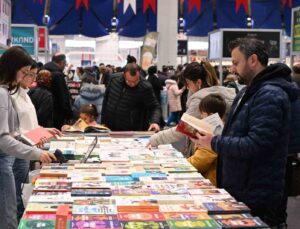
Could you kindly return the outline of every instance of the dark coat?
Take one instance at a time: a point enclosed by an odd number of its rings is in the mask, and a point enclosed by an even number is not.
[[[286,161],[288,150],[291,116],[291,107],[290,102],[298,98],[299,93],[299,89],[290,82],[290,70],[285,64],[276,64],[268,67],[257,75],[249,86],[241,90],[234,101],[227,121],[225,124],[222,136],[215,136],[212,141],[212,149],[218,153],[218,173],[217,180],[218,186],[224,188],[234,197],[239,201],[246,203],[252,209],[259,209],[276,208],[283,194],[285,170]]]
[[[137,131],[141,130],[145,130],[149,127],[149,123],[155,123],[159,124],[161,115],[160,106],[153,92],[152,86],[146,80],[141,77],[138,85],[132,88],[127,86],[123,76],[115,76],[117,77],[112,77],[108,86],[105,93],[102,110],[102,124],[106,124],[111,130],[120,131],[124,131],[133,130]]]
[[[149,75],[147,79],[150,83],[152,86],[156,97],[159,103],[161,103],[161,97],[160,99],[161,94],[161,90],[163,90],[163,88],[159,79],[156,75]]]
[[[51,92],[47,87],[40,85],[38,85],[38,86],[30,90],[28,93],[34,106],[35,106],[36,111],[39,125],[45,127],[53,127],[53,97]]]
[[[62,70],[53,62],[49,62],[43,66],[43,69],[47,69],[48,70],[52,73],[51,90],[51,91],[53,95],[53,102],[54,106],[53,117],[54,125],[57,129],[61,129],[62,125],[64,124],[66,120],[68,120],[72,117],[71,102],[70,94],[67,85],[66,86],[65,76]]]

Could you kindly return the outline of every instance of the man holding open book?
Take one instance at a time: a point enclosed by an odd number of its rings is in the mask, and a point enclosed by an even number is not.
[[[251,212],[254,216],[258,216],[273,228],[285,228],[285,219],[277,214],[283,194],[284,186],[285,167],[288,150],[291,116],[291,103],[298,98],[299,93],[299,89],[291,83],[290,70],[286,65],[280,63],[268,66],[268,55],[264,44],[257,39],[245,38],[234,40],[229,45],[232,57],[232,69],[247,86],[239,93],[234,101],[228,118],[221,136],[214,136],[210,134],[202,133],[197,133],[197,139],[192,140],[197,144],[210,148],[218,153],[218,169],[217,180],[218,186],[226,189],[236,199],[245,203],[251,208]]]

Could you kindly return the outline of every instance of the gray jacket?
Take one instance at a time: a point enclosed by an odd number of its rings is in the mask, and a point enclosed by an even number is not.
[[[1,100],[0,105],[0,153],[4,154],[8,154],[14,156],[18,158],[32,160],[38,160],[42,151],[36,148],[28,146],[15,139],[12,135],[18,130],[18,121],[17,116],[12,104],[11,97],[6,86],[0,86],[0,96]]]
[[[228,111],[236,95],[235,90],[231,88],[227,88],[222,86],[212,86],[214,87],[205,88],[201,89],[195,93],[190,96],[187,101],[187,108],[186,113],[193,116],[197,118],[200,118],[199,104],[204,97],[210,94],[214,94],[218,93],[224,97],[228,106],[227,109]],[[159,132],[151,136],[150,141],[151,146],[157,147],[156,146],[164,144],[168,144],[180,141],[182,138],[186,138],[185,135],[181,134],[182,133],[176,131],[176,127],[173,127]],[[187,152],[191,150],[192,149],[186,149],[186,153],[185,151],[184,154],[187,158],[190,156],[192,152]]]

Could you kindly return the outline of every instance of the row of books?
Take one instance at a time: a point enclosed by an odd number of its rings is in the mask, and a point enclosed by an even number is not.
[[[249,214],[250,210],[246,205],[237,201],[224,190],[215,188],[208,180],[203,178],[177,151],[170,146],[163,146],[153,150],[145,149],[146,140],[142,139],[128,138],[99,138],[97,150],[102,163],[86,164],[50,164],[43,167],[36,182],[24,215],[20,223],[19,228],[40,228],[77,228],[192,228],[261,228],[268,227],[259,218],[253,217]],[[76,141],[84,141],[86,145],[91,141],[88,137]]]

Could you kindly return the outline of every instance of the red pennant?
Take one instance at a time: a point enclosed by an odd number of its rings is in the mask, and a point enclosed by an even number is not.
[[[88,10],[89,0],[76,0],[76,10],[78,10],[81,4],[82,2],[83,4],[86,9],[87,10]]]
[[[156,0],[144,0],[143,10],[144,14],[149,7],[149,5],[150,5],[154,13],[156,14]]]
[[[192,9],[194,5],[198,13],[200,13],[201,7],[201,0],[190,0],[189,2],[189,6],[188,10],[189,14],[192,10]]]
[[[289,8],[292,8],[292,0],[286,0],[282,0],[282,5],[284,8],[287,2],[288,1],[288,4]]]
[[[248,0],[236,0],[236,13],[237,13],[241,5],[243,5],[246,12],[247,13],[248,13],[248,9],[249,11],[248,6]]]

